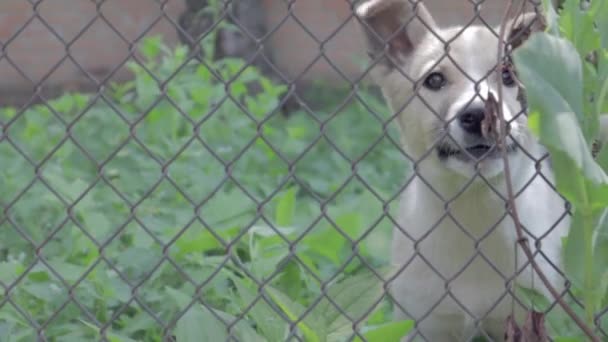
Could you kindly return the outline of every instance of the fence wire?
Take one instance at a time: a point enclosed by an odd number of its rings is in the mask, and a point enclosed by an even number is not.
[[[458,306],[474,331],[462,338],[471,340],[477,335],[493,340],[483,327],[486,316],[505,302],[514,309],[558,311],[556,301],[544,302],[511,286],[530,264],[517,264],[510,274],[483,250],[483,243],[510,217],[506,207],[508,198],[479,172],[460,189],[446,196],[418,166],[436,153],[435,146],[415,157],[405,151],[389,127],[396,126],[401,112],[416,101],[423,103],[442,121],[431,100],[415,94],[387,116],[377,97],[363,92],[372,69],[386,62],[387,54],[373,55],[357,78],[346,75],[327,53],[329,44],[350,24],[367,25],[355,15],[356,2],[348,2],[352,12],[321,40],[295,13],[296,0],[285,2],[285,16],[272,27],[262,27],[245,17],[264,4],[256,1],[189,1],[190,9],[180,19],[166,13],[170,1],[155,1],[159,14],[134,40],[128,37],[104,14],[113,1],[91,0],[97,14],[70,40],[41,13],[40,8],[51,0],[22,0],[20,6],[31,6],[31,13],[2,45],[0,59],[30,84],[32,94],[20,107],[6,108],[0,117],[0,158],[3,170],[0,203],[0,341],[136,340],[181,342],[191,328],[190,341],[313,341],[328,312],[337,318],[336,340],[380,341],[369,336],[368,320],[381,324],[391,320],[393,309],[413,318],[418,323],[411,336],[431,341],[420,328],[446,299]],[[378,270],[388,264],[384,245],[373,247],[373,237],[388,224],[408,242],[412,257],[401,261],[397,274],[421,262],[444,291],[433,304],[414,314],[387,291],[398,276]],[[36,21],[65,46],[65,54],[41,79],[34,79],[10,53],[12,44]],[[71,54],[72,48],[88,31],[101,24],[112,30],[129,49],[129,55],[99,78]],[[505,208],[504,213],[479,237],[450,210],[460,195],[481,182]],[[316,57],[297,74],[286,74],[272,58],[272,38],[288,21],[298,26],[317,45]],[[414,182],[427,188],[445,206],[422,237],[414,234],[394,210],[401,196]],[[485,314],[480,316],[451,286],[476,262],[491,268],[504,285],[503,294],[483,304]],[[421,246],[428,237],[436,234],[446,220],[452,221],[470,248],[465,262],[444,273]],[[347,91],[334,107],[322,113],[300,90],[304,76],[321,60],[346,84]],[[354,156],[331,133],[332,126],[353,102],[379,129]],[[49,77],[65,63],[73,64],[92,86],[94,92],[51,98],[45,92]],[[372,172],[361,164],[386,149],[414,170],[387,191],[380,191],[373,178],[385,172],[380,164]],[[336,203],[347,202],[349,194],[365,192],[378,205],[378,211],[362,211],[366,224],[357,234],[346,228],[356,222],[336,213]],[[350,173],[323,193],[319,184],[335,170],[321,166],[309,172],[300,172],[321,144]],[[286,151],[287,139],[296,139],[300,131],[276,138],[276,120],[282,123],[307,117],[316,131],[294,151]],[[152,29],[160,22],[171,24],[189,51],[176,50],[163,57],[159,41],[145,41]],[[530,236],[535,258],[559,270],[559,264],[541,251],[542,240],[569,214],[567,206],[542,236]],[[361,269],[383,289],[368,295],[366,287],[339,287]],[[495,30],[480,14],[485,2],[470,0],[473,16],[463,21],[463,30],[474,24]],[[528,183],[546,178],[541,165],[548,156],[538,157],[518,146],[538,169]],[[470,82],[479,87],[482,81],[470,75],[448,51],[443,58],[452,62]],[[605,339],[608,314],[608,307],[596,315],[597,330]],[[127,67],[136,81],[113,85],[110,81]],[[583,306],[566,286],[562,297],[579,310]],[[156,140],[164,129],[181,138],[178,143]],[[209,143],[215,133],[221,142],[242,139],[239,147]],[[222,45],[232,35],[246,47],[241,50]],[[233,125],[225,111],[242,118],[247,129]],[[267,157],[281,165],[281,171],[263,168]],[[290,213],[305,212],[298,226],[280,208]],[[316,254],[333,261],[332,268],[319,263]],[[316,234],[322,223],[335,235]],[[257,189],[265,179],[271,179],[272,188]],[[359,134],[344,124],[341,135]],[[197,76],[207,82],[203,88],[195,86]],[[444,43],[447,51],[461,33]],[[264,244],[283,251],[273,255]],[[403,78],[417,81],[401,70]],[[219,333],[210,330],[223,324]],[[308,202],[293,202],[303,196]],[[140,52],[142,44],[150,50]]]

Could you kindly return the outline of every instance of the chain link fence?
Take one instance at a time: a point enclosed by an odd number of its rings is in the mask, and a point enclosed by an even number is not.
[[[298,1],[286,1],[286,16],[269,28],[247,15],[264,17],[263,1],[190,1],[190,10],[180,18],[166,13],[170,1],[153,1],[159,13],[136,37],[126,37],[105,14],[112,1],[90,0],[96,14],[70,40],[38,10],[51,0],[23,0],[20,5],[31,7],[31,13],[2,44],[0,60],[31,85],[31,95],[22,105],[0,109],[0,341],[340,341],[345,340],[396,341],[408,331],[411,317],[417,324],[410,336],[431,341],[419,327],[449,299],[473,329],[465,338],[504,339],[485,332],[485,316],[507,306],[509,313],[532,309],[547,313],[546,326],[552,334],[566,336],[580,331],[554,300],[513,284],[530,265],[520,250],[509,274],[504,267],[514,262],[499,259],[483,245],[509,216],[506,198],[500,189],[493,191],[504,212],[481,232],[471,232],[462,218],[452,212],[459,196],[481,183],[491,189],[494,183],[479,172],[449,197],[440,192],[420,166],[424,159],[435,158],[435,146],[415,157],[403,149],[397,129],[400,109],[392,114],[368,79],[372,69],[385,62],[386,55],[357,60],[362,70],[356,77],[346,75],[327,53],[329,43],[349,24],[363,22],[355,14],[356,3],[347,2],[350,14],[328,35],[320,39],[293,13]],[[389,253],[393,239],[408,241],[402,249],[411,248],[411,258],[398,262],[399,273],[424,262],[433,282],[444,289],[435,303],[413,313],[388,291],[395,279]],[[40,79],[34,79],[11,54],[11,46],[34,22],[48,30],[65,48],[65,54]],[[101,77],[91,72],[70,51],[95,24],[109,28],[128,48],[129,54]],[[288,21],[300,27],[316,45],[315,58],[296,75],[283,71],[273,58],[272,36]],[[399,218],[399,198],[415,181],[428,187],[442,203],[443,212],[429,214],[434,220],[420,237]],[[439,231],[444,220],[452,220],[462,239],[453,242],[468,252],[447,273],[433,264],[436,256],[425,254],[424,241]],[[499,287],[479,309],[472,308],[471,295],[453,290],[452,285],[468,274],[466,270],[481,263]],[[69,91],[52,98],[44,91],[49,77],[67,62],[87,78],[89,92]],[[309,82],[304,92],[300,78],[322,60],[345,85],[339,89]],[[559,270],[558,263],[539,249],[543,241],[568,214],[566,205],[546,232],[529,240],[536,259]],[[186,47],[174,47],[148,32],[160,23],[172,25]],[[463,20],[464,28],[475,25],[494,31],[480,13],[484,1],[470,1],[471,19]],[[600,338],[608,339],[608,306],[595,320]],[[562,298],[577,312],[582,312],[582,304],[566,285]],[[548,157],[529,155],[538,168],[532,179],[545,179],[541,166]],[[126,68],[130,79],[113,82],[114,76]],[[519,12],[538,4],[522,2]],[[445,52],[457,67],[462,60]],[[508,247],[518,250],[516,237]],[[508,332],[507,321],[496,322]]]

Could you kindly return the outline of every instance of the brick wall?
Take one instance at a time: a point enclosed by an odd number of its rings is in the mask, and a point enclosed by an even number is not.
[[[88,78],[86,72],[98,79],[104,79],[127,58],[131,47],[129,43],[135,41],[139,37],[153,24],[149,34],[163,34],[169,42],[176,42],[176,30],[165,17],[154,23],[162,15],[161,6],[157,0],[107,0],[101,3],[99,10],[103,17],[97,17],[98,10],[94,1],[86,0],[48,0],[39,2],[35,9],[28,0],[0,0],[0,42],[3,48],[3,55],[0,61],[0,101],[7,103],[22,103],[30,98],[35,84],[44,81],[43,92],[51,91],[56,93],[66,89],[95,88],[95,83]],[[167,0],[164,11],[176,21],[185,8],[184,0]],[[129,75],[122,69],[114,75],[114,79],[124,79]],[[123,35],[122,39],[108,24],[112,25]],[[71,43],[68,49],[70,58],[66,58],[66,43]],[[75,62],[82,66],[84,70],[80,69]]]
[[[185,9],[185,0],[164,0],[164,18],[158,0],[107,0],[100,3],[99,10],[93,0],[47,0],[39,2],[36,8],[27,0],[0,0],[0,42],[3,48],[0,60],[0,103],[15,102],[22,103],[30,98],[36,83],[43,82],[42,91],[53,91],[57,93],[67,89],[96,89],[95,83],[88,78],[87,74],[99,79],[105,78],[127,58],[133,42],[153,24],[148,34],[163,34],[167,42],[178,42],[176,30],[168,18],[177,23],[179,16]],[[363,46],[357,26],[352,18],[344,27],[340,24],[350,17],[350,4],[345,0],[295,0],[292,7],[292,16],[272,35],[270,42],[276,62],[282,70],[293,78],[299,76],[306,80],[327,80],[335,82],[344,82],[344,77],[355,79],[364,60]],[[474,15],[473,0],[425,0],[439,23],[444,25],[461,24],[468,22]],[[264,0],[267,16],[268,25],[271,30],[288,14],[288,2],[284,0]],[[492,23],[497,23],[506,2],[502,0],[484,0],[481,13]],[[323,50],[339,73],[324,59],[316,60],[320,47],[319,41],[324,41]],[[130,75],[122,68],[114,75],[114,79],[125,79]],[[66,43],[69,43],[69,57],[66,58]],[[113,30],[110,23],[120,35]],[[79,68],[75,62],[84,68]]]

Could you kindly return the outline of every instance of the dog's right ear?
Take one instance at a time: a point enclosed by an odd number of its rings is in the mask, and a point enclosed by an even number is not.
[[[357,7],[356,12],[362,23],[363,29],[366,33],[369,52],[372,58],[376,58],[385,53],[394,60],[408,56],[424,38],[424,36],[437,27],[432,17],[421,0],[366,0]]]

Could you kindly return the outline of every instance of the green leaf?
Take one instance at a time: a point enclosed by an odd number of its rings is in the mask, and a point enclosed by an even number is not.
[[[593,250],[595,270],[597,277],[596,289],[598,301],[600,301],[606,297],[608,288],[608,210],[604,210],[602,216],[599,221],[600,221],[596,229],[593,241]]]
[[[226,322],[237,322],[233,326],[231,330],[235,340],[241,342],[264,342],[273,341],[262,337],[251,327],[247,321],[238,318],[225,312],[217,310],[212,311],[222,320]],[[283,340],[282,336],[279,340]]]
[[[596,21],[597,28],[599,32],[601,39],[601,45],[604,50],[608,50],[608,21],[604,18],[608,18],[608,1],[595,1],[601,3],[600,7],[596,16],[597,20]]]
[[[195,234],[185,234],[174,243],[178,250],[175,255],[179,258],[191,253],[199,253],[201,254],[216,249],[222,249],[223,247],[222,243],[211,233],[206,229]],[[238,228],[229,229],[233,235],[238,232]]]
[[[556,36],[560,36],[559,27],[559,21],[558,23],[559,18],[554,6],[552,0],[542,0],[543,9],[543,13],[547,23],[547,32],[548,32]]]
[[[12,260],[7,262],[0,262],[0,282],[4,284],[11,284],[24,270],[23,265],[19,262],[15,260]],[[48,280],[48,274],[46,278]]]
[[[519,298],[526,307],[533,308],[537,311],[545,312],[551,308],[551,302],[541,293],[534,289],[525,288],[517,285],[515,289],[517,298]],[[547,315],[546,324],[550,329],[550,334],[557,335],[568,333],[568,326],[565,324],[567,320],[571,320],[565,314],[561,308],[555,308]]]
[[[292,225],[293,221],[296,203],[296,194],[297,188],[293,187],[286,191],[279,197],[279,201],[276,208],[275,217],[275,221],[276,225],[284,227]]]
[[[280,289],[291,298],[300,298],[311,289],[304,285],[303,278],[307,276],[307,272],[301,264],[293,259],[293,255],[284,257],[276,267],[282,267],[282,271],[275,284],[276,288]],[[303,255],[300,259],[302,263],[308,267],[308,270],[316,271],[316,267],[310,267],[308,256]]]
[[[608,206],[608,177],[593,159],[588,144],[593,136],[591,133],[598,128],[597,116],[592,120],[583,115],[583,85],[581,60],[572,45],[566,40],[552,36],[546,33],[536,33],[521,47],[514,52],[514,57],[519,76],[525,86],[530,106],[533,111],[530,116],[530,128],[539,136],[540,140],[551,152],[558,188],[563,195],[575,205],[588,202],[595,207]],[[587,136],[579,127],[579,121],[586,128]]]
[[[155,36],[146,37],[143,41],[140,47],[140,50],[145,58],[149,61],[152,60],[158,56],[161,50],[162,42],[162,36],[157,35]]]
[[[592,159],[588,162],[593,164],[589,164],[589,169],[588,174],[584,174],[582,170],[574,166],[574,162],[560,151],[556,150],[550,150],[556,181],[558,191],[572,203],[576,206],[586,204],[592,209],[599,209],[608,205],[608,186],[605,180],[606,176],[600,166]],[[586,178],[591,173],[598,177],[595,180]]]
[[[106,335],[107,339],[111,342],[136,342],[136,341],[128,337],[118,334],[110,332],[107,332]],[[83,320],[80,320],[81,324],[82,323],[92,331],[99,337],[101,337],[100,332],[100,328],[93,324]]]
[[[335,222],[338,228],[339,229],[346,234],[353,240],[360,238],[360,233],[362,226],[362,215],[358,212],[348,212],[340,215],[335,218]]]
[[[576,288],[589,292],[586,294],[593,297],[595,302],[599,304],[605,296],[608,285],[608,210],[599,210],[595,216],[593,222],[596,227],[592,247],[594,259],[594,265],[595,269],[593,273],[594,281],[593,280],[594,288],[584,288],[584,279],[584,252],[587,247],[585,244],[583,232],[576,227],[582,227],[584,217],[580,211],[575,211],[572,221],[572,228],[568,236],[564,261],[566,273],[569,279]]]
[[[136,342],[136,340],[130,338],[122,335],[120,334],[111,333],[107,333],[107,337],[110,342]]]
[[[82,276],[89,269],[82,266],[53,259],[49,261],[50,266],[66,281],[69,283],[73,283],[80,279]]]
[[[565,249],[564,263],[565,271],[570,282],[572,282],[575,287],[580,289],[583,288],[584,278],[584,271],[582,265],[584,265],[584,254],[585,246],[582,229],[575,229],[578,227],[582,227],[582,222],[583,218],[581,212],[575,212],[572,219],[571,227],[574,227],[569,232]]]
[[[367,327],[363,330],[363,336],[367,342],[398,342],[412,330],[414,326],[414,321],[410,320],[405,320],[403,321],[393,322],[375,326]],[[356,336],[353,342],[362,342],[360,337]]]
[[[348,240],[332,226],[324,227],[325,229],[305,237],[303,241],[310,252],[326,258],[334,265],[338,265],[344,260],[340,257],[344,254]]]
[[[529,307],[533,308],[537,311],[545,311],[550,308],[550,302],[540,293],[533,289],[525,288],[520,286],[516,286],[516,296],[521,299],[524,304]]]
[[[555,342],[583,342],[584,340],[582,338],[578,337],[557,337],[552,340]]]
[[[305,307],[291,299],[281,292],[271,287],[266,287],[265,289],[272,299],[287,316],[292,322],[298,321],[297,326],[301,331],[307,342],[325,342],[325,332],[327,327],[324,321],[319,317],[315,316],[313,312],[308,313],[304,319],[301,319],[306,311]]]
[[[379,301],[384,296],[383,289],[383,282],[371,271],[365,270],[354,276],[348,277],[339,282],[329,286],[326,296],[315,308],[313,311],[316,315],[322,315],[329,326],[328,331],[333,334],[344,336],[351,336],[353,332],[352,322],[362,320],[367,314],[371,313]]]
[[[583,84],[582,63],[572,44],[566,40],[541,32],[533,34],[530,39],[514,52],[514,59],[518,72],[519,77],[524,84],[530,106],[541,115],[542,122],[548,122],[547,127],[540,127],[540,137],[545,139],[547,144],[557,148],[564,148],[560,137],[550,136],[551,130],[566,129],[570,125],[576,122],[576,114],[582,121],[583,103]],[[581,163],[576,146],[571,150],[563,149],[580,167]],[[556,117],[554,120],[544,120],[548,116]],[[575,138],[579,138],[580,133],[570,132],[575,133]]]
[[[256,324],[260,332],[270,341],[279,341],[285,338],[287,330],[286,322],[271,308],[265,300],[259,300],[248,310],[248,315]],[[258,295],[256,292],[248,287],[241,278],[233,277],[232,279],[237,289],[237,293],[239,298],[239,303],[242,310],[249,308],[251,304],[257,299]]]
[[[581,9],[581,0],[566,0],[560,13],[560,24],[564,37],[571,41],[582,56],[585,56],[599,46],[599,36],[596,32],[594,26],[595,22],[591,12]],[[591,3],[597,2],[596,0]]]
[[[183,308],[189,305],[189,304],[195,299],[190,296],[176,289],[169,287],[165,287],[165,290],[167,294],[174,303],[176,308]]]
[[[179,319],[174,333],[177,341],[184,342],[215,341],[225,341],[228,337],[226,330],[225,323],[221,321],[216,317],[207,309],[197,304],[195,304]]]
[[[227,341],[228,335],[225,322],[223,322],[207,308],[197,303],[195,303],[178,320],[175,332],[176,339],[181,342],[216,341]],[[177,305],[176,306],[182,310],[188,306],[195,299],[188,295],[178,290],[166,286],[166,292],[174,301]]]

